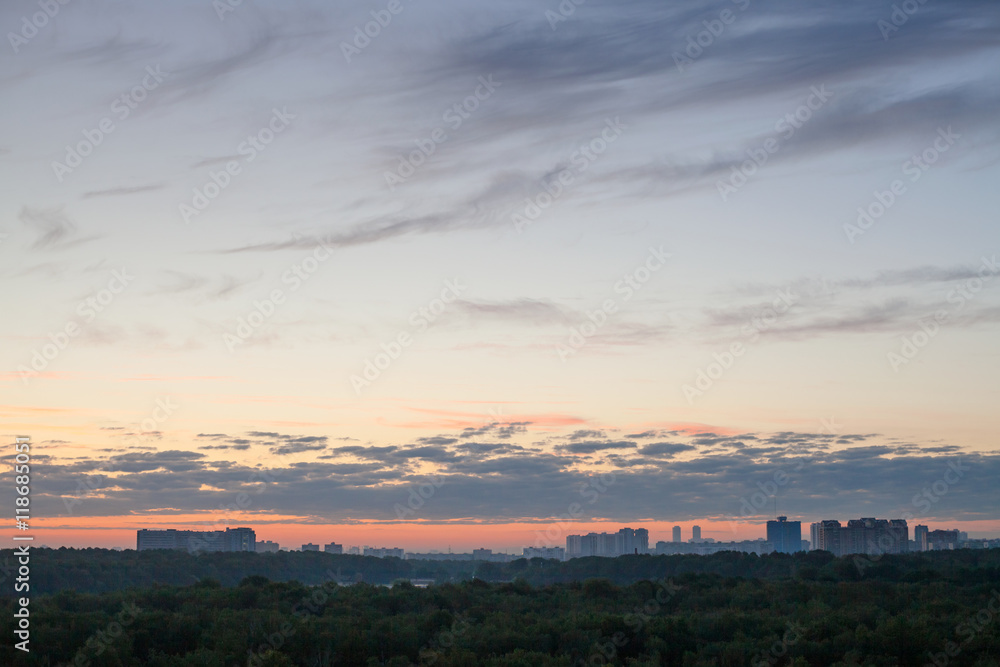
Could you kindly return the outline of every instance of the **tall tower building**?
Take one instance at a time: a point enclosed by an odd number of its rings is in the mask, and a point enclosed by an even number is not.
[[[767,540],[772,546],[775,552],[784,553],[794,553],[801,550],[801,522],[797,521],[788,521],[786,516],[779,516],[776,521],[768,521],[766,529],[767,531]]]
[[[701,533],[701,527],[695,524],[692,528],[692,540],[690,541],[697,543],[702,541]]]
[[[678,543],[682,541],[681,526],[674,526],[672,530],[672,540],[674,543]]]
[[[929,530],[926,525],[917,525],[914,529],[914,539],[918,551],[928,551],[928,534]]]

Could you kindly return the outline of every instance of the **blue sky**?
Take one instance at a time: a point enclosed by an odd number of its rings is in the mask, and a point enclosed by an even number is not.
[[[306,525],[385,520],[393,498],[428,475],[445,474],[454,497],[424,520],[543,521],[563,511],[559,496],[589,474],[633,470],[699,492],[655,499],[641,493],[606,505],[594,519],[719,520],[741,492],[794,453],[763,445],[717,452],[712,437],[762,443],[804,437],[831,471],[808,482],[825,496],[797,501],[803,520],[900,510],[957,455],[979,457],[965,491],[935,505],[933,519],[996,530],[995,480],[998,292],[998,7],[988,2],[913,3],[820,1],[805,9],[775,2],[458,3],[176,2],[165,4],[73,0],[46,17],[36,2],[9,2],[0,11],[6,42],[0,64],[5,134],[0,141],[0,249],[8,315],[0,327],[8,435],[28,433],[44,447],[49,471],[36,482],[54,532],[125,526],[131,512],[189,523],[238,491],[244,469],[287,470],[288,487],[239,518],[266,523],[277,516]],[[87,470],[121,467],[70,516],[62,508]],[[463,468],[450,459],[467,443],[498,445],[484,469]],[[594,431],[593,443],[632,442],[624,455],[598,446],[585,453],[565,449],[577,431]],[[660,442],[693,446],[656,460],[640,455],[647,430]],[[872,472],[870,487],[845,485],[838,467],[858,464]],[[391,449],[375,460],[336,444],[415,450],[403,464]],[[517,502],[478,503],[492,484],[516,491]],[[519,425],[507,434],[461,435],[491,422]],[[442,452],[419,449],[434,437],[454,440]],[[165,479],[184,492],[167,497]]]

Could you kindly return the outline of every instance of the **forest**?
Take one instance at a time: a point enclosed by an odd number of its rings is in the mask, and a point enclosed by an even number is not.
[[[119,552],[61,549],[32,552],[31,654],[16,651],[8,640],[0,650],[1,665],[158,666],[411,666],[572,667],[590,665],[760,666],[935,665],[1000,666],[1000,550],[937,552],[875,558],[836,558],[825,552],[764,556],[724,553],[708,556],[638,556],[578,559],[564,563],[536,559],[489,565],[471,562],[420,562],[308,553],[191,555],[174,552]],[[0,597],[0,623],[7,638],[13,635],[15,600]],[[436,572],[439,583],[419,588],[405,579]],[[396,574],[394,582],[374,581]]]

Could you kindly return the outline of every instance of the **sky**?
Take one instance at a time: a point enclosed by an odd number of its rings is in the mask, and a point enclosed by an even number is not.
[[[1,409],[11,463],[15,436],[31,437],[31,527],[48,546],[134,546],[136,528],[254,526],[259,540],[458,550],[564,544],[566,534],[646,526],[654,542],[696,524],[713,540],[757,539],[776,512],[802,522],[875,516],[1000,536],[1000,456],[997,452],[1000,286],[997,180],[1000,175],[1000,6],[993,2],[814,2],[807,8],[763,0],[534,2],[181,0],[165,4],[85,0],[48,4],[18,0],[1,7],[0,271],[3,281]],[[14,476],[8,468],[0,502],[14,506]]]

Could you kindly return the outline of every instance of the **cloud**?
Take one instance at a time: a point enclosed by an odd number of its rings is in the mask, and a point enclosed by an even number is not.
[[[36,234],[36,239],[31,248],[35,250],[58,250],[77,246],[94,240],[99,237],[94,236],[79,238],[77,234],[77,226],[65,213],[62,207],[47,209],[35,209],[24,206],[18,214],[19,221]]]
[[[325,521],[394,519],[393,504],[405,501],[410,487],[428,482],[427,471],[411,467],[415,461],[435,467],[440,486],[420,511],[420,518],[431,522],[470,518],[482,521],[544,520],[562,513],[571,502],[583,502],[580,492],[595,476],[613,471],[613,482],[594,504],[585,504],[586,518],[624,521],[740,518],[741,500],[759,491],[759,484],[787,478],[778,491],[783,512],[806,521],[837,517],[910,515],[916,521],[989,519],[1000,498],[995,480],[1000,472],[1000,453],[966,451],[944,444],[893,443],[872,434],[819,434],[788,431],[739,437],[701,435],[642,445],[618,440],[576,440],[553,446],[551,451],[525,448],[511,443],[454,443],[446,445],[339,447],[318,455],[318,460],[282,462],[269,467],[274,481],[262,487],[252,475],[260,469],[233,461],[212,461],[200,453],[182,451],[113,453],[106,459],[88,457],[48,462],[36,493],[40,507],[53,517],[63,512],[61,496],[76,495],[79,483],[103,474],[97,493],[85,499],[76,515],[121,515],[169,507],[182,512],[210,510],[239,492],[253,489],[254,511],[320,518]],[[916,507],[913,500],[957,465],[963,474],[948,484],[948,506]],[[579,454],[601,453],[600,461],[590,462]],[[331,456],[351,456],[357,461],[330,461]]]
[[[122,196],[160,190],[164,189],[164,184],[155,184],[139,186],[112,188],[103,190],[91,191],[87,192],[82,195],[84,199],[97,197]]]

